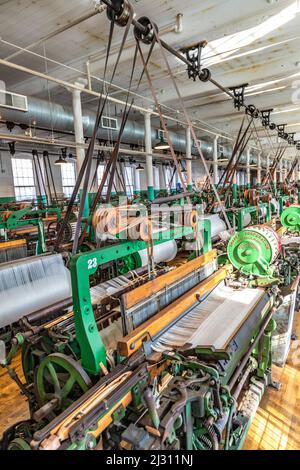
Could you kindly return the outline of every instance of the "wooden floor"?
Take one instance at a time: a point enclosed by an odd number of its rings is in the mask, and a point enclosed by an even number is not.
[[[269,389],[265,395],[248,435],[245,445],[245,450],[300,450],[300,313],[297,313],[294,330],[299,339],[299,343],[293,341],[291,352],[287,363],[284,368],[274,368],[274,379],[282,384],[281,390],[279,392]],[[0,369],[0,438],[5,429],[17,422],[28,418],[27,403],[26,398],[22,397],[16,384],[13,382],[5,371]],[[20,358],[18,357],[13,361],[13,366],[22,378],[21,371]]]
[[[21,395],[18,387],[5,370],[0,367],[0,439],[4,430],[16,423],[29,418],[27,399]],[[20,356],[17,356],[14,360],[11,367],[15,369],[21,379],[23,380],[22,370],[20,360]]]

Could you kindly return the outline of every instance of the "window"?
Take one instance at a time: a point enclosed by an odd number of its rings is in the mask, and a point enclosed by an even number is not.
[[[105,165],[99,165],[97,172],[98,181],[98,185],[99,187],[102,181],[105,169]],[[103,188],[102,193],[103,196],[107,194],[108,186],[109,177],[108,179],[107,177],[105,184]]]
[[[129,196],[133,196],[134,192],[134,178],[133,167],[129,166],[125,166],[124,169],[124,174],[126,189],[126,195]]]
[[[71,197],[71,196],[73,192],[76,181],[75,167],[75,163],[66,163],[62,165],[61,166],[62,183],[64,196],[67,197]]]
[[[31,200],[36,198],[36,190],[35,185],[33,168],[33,164],[31,159],[12,158],[13,179],[14,181],[15,196],[17,201]]]

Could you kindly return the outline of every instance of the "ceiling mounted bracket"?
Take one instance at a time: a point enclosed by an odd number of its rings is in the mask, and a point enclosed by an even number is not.
[[[296,134],[296,132],[292,132],[294,133],[288,133],[288,143],[291,145],[295,145],[295,141],[294,138]]]
[[[204,82],[208,81],[211,77],[211,72],[207,69],[202,69],[202,53],[207,44],[207,41],[201,41],[201,42],[190,47],[181,49],[181,53],[185,54],[186,58],[189,63],[187,70],[189,79],[191,79],[195,82],[197,78]]]
[[[288,136],[287,132],[286,134],[285,132],[285,128],[287,124],[283,124],[281,125],[277,125],[278,133],[278,137],[284,139],[286,139]]]
[[[272,108],[273,109],[269,109],[263,110],[261,112],[262,122],[262,126],[265,127],[269,127],[270,125],[270,116],[274,109]]]
[[[240,111],[240,110],[244,105],[245,106],[244,100],[245,102],[245,90],[248,85],[249,84],[242,84],[242,85],[234,87],[230,87],[229,89],[233,92],[234,96],[234,107]]]

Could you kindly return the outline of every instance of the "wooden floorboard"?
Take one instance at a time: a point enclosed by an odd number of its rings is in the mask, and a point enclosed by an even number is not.
[[[16,383],[11,379],[6,370],[0,367],[0,439],[4,431],[12,425],[16,423],[29,418],[27,399],[21,393]],[[20,359],[20,354],[14,359],[11,367],[15,369],[21,379],[24,380]]]
[[[249,432],[244,448],[247,450],[300,450],[300,343],[293,342],[291,351],[286,366],[283,368],[274,367],[274,379],[282,384],[281,390],[277,392],[271,389],[266,392]],[[27,399],[21,395],[18,387],[12,380],[4,369],[0,369],[0,438],[2,435],[3,431],[12,425],[29,417],[28,410]],[[12,368],[13,366],[23,380],[20,360],[20,355],[13,361]],[[294,329],[300,341],[300,312],[296,316]]]

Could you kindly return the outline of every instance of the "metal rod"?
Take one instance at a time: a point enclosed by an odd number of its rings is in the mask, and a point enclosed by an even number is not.
[[[73,298],[69,298],[52,305],[48,307],[32,313],[26,316],[25,318],[29,323],[33,324],[39,322],[43,320],[44,322],[46,317],[55,315],[60,316],[62,315],[62,311],[65,310],[73,305]]]
[[[194,196],[195,193],[193,192],[184,192],[186,193],[181,193],[167,197],[163,198],[158,198],[156,199],[151,203],[156,204],[161,204],[166,203],[184,198],[186,198]]]
[[[237,400],[249,376],[253,369],[253,365],[251,363],[246,370],[235,391],[233,395],[233,397],[236,401]]]

